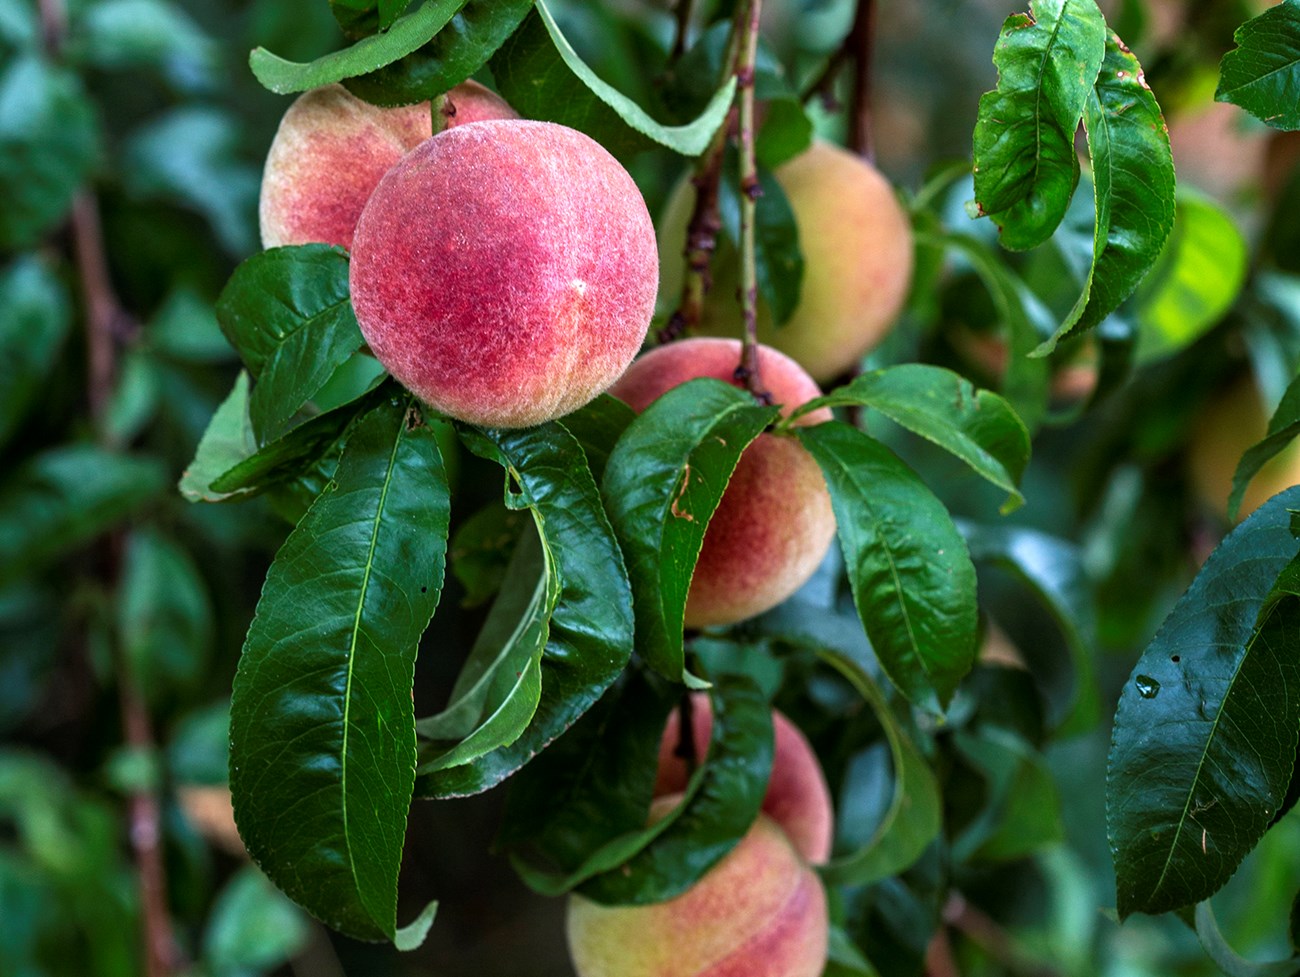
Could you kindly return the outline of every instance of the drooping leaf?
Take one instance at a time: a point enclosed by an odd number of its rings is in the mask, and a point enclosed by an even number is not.
[[[1205,899],[1225,883],[1262,835],[1283,800],[1292,775],[1300,729],[1300,702],[1292,693],[1300,679],[1296,644],[1300,625],[1300,565],[1287,507],[1300,508],[1300,489],[1292,488],[1264,504],[1215,549],[1140,658],[1119,699],[1108,769],[1107,820],[1117,879],[1118,910],[1122,918],[1133,912],[1164,913]]]
[[[1102,64],[1106,38],[1105,20],[1093,0],[1031,0],[1029,13],[1010,15],[1003,25],[993,57],[999,73],[997,89],[981,96],[974,136],[975,198],[981,216],[990,216],[1000,228],[1003,245],[1014,250],[1027,250],[1047,240],[1064,216],[1080,173],[1073,139]]]
[[[1179,191],[1173,232],[1151,274],[1135,296],[1139,329],[1137,357],[1144,362],[1167,356],[1189,345],[1215,325],[1232,306],[1245,283],[1249,261],[1248,245],[1230,215],[1212,200],[1193,191]]]
[[[1285,0],[1236,29],[1234,37],[1237,48],[1224,55],[1220,68],[1220,79],[1215,95],[1215,100],[1236,104],[1273,128],[1288,131],[1300,129],[1300,100],[1296,97],[1300,88],[1300,0]]]
[[[1219,927],[1210,902],[1206,900],[1196,904],[1193,916],[1196,934],[1205,953],[1226,977],[1293,977],[1300,969],[1300,955],[1294,955],[1290,959],[1256,962],[1243,958],[1230,946]]]
[[[0,308],[5,310],[0,322],[0,444],[4,443],[20,422],[42,384],[54,368],[58,353],[71,323],[71,309],[65,289],[41,260],[33,257],[19,259],[0,274]]]
[[[1006,400],[987,390],[977,389],[967,380],[950,370],[925,364],[907,364],[866,372],[846,385],[793,411],[792,420],[820,406],[858,405],[875,409],[901,426],[929,440],[967,463],[974,471],[1009,494],[1007,506],[1014,507],[1024,503],[1018,485],[1030,457],[1030,439],[1026,427]]]
[[[9,58],[0,70],[0,185],[5,186],[5,202],[0,211],[0,248],[17,249],[32,246],[66,216],[76,192],[90,173],[99,152],[97,127],[90,102],[77,75],[66,68],[52,66],[34,52]]]
[[[397,19],[387,31],[362,38],[350,46],[306,63],[291,62],[260,47],[250,52],[249,63],[252,72],[264,87],[280,95],[300,92],[370,73],[393,63],[417,50],[434,37],[465,4],[467,0],[425,0],[418,9]]]
[[[979,525],[963,522],[959,526],[975,562],[998,566],[1010,572],[1028,588],[1055,620],[1065,640],[1075,671],[1072,699],[1057,720],[1057,735],[1068,736],[1092,727],[1100,715],[1100,695],[1092,657],[1096,634],[1094,603],[1081,551],[1067,541],[1028,527],[1014,526]]]
[[[989,726],[977,735],[962,731],[955,736],[955,745],[965,759],[983,774],[988,788],[988,804],[953,843],[953,858],[959,861],[1008,861],[1027,857],[1063,839],[1060,793],[1044,758],[1018,736],[1007,730]]]
[[[562,123],[587,133],[617,154],[643,147],[648,139],[690,158],[701,154],[725,119],[737,87],[733,76],[717,90],[699,117],[684,125],[670,126],[657,122],[634,102],[599,77],[579,57],[561,31],[544,2],[536,0],[536,12],[526,19],[514,36],[492,61],[493,71],[503,96],[526,117]]]
[[[787,322],[798,306],[802,288],[804,265],[794,212],[784,191],[771,171],[761,165],[758,171],[761,199],[755,210],[755,264],[759,292],[777,327]],[[737,155],[729,151],[719,192],[719,210],[725,232],[733,243],[740,241],[741,190],[739,185]]]
[[[824,649],[819,656],[842,675],[864,698],[881,724],[888,742],[894,770],[894,789],[887,809],[869,840],[856,851],[836,857],[820,869],[823,878],[832,885],[866,885],[897,874],[915,863],[940,830],[942,807],[937,783],[924,757],[893,714],[883,694],[870,675],[854,657],[832,649]]]
[[[1083,120],[1092,157],[1095,225],[1092,264],[1081,296],[1054,335],[1037,349],[1040,356],[1050,354],[1061,339],[1094,328],[1118,308],[1156,264],[1175,224],[1174,209],[1175,172],[1168,134],[1160,109],[1145,81],[1141,65],[1113,32],[1108,33],[1103,65],[1085,105]]]
[[[630,424],[610,455],[601,489],[610,518],[626,556],[633,586],[637,650],[656,671],[673,681],[699,684],[685,669],[682,629],[689,585],[708,525],[742,452],[778,414],[777,408],[757,406],[749,393],[714,379],[696,379],[669,390]]]
[[[344,84],[354,94],[373,104],[384,106],[406,105],[428,100],[447,91],[479,70],[511,35],[532,7],[532,0],[469,0],[431,40],[408,55],[373,72],[345,79]]]
[[[166,485],[166,471],[158,461],[108,451],[88,444],[71,444],[43,452],[20,467],[0,485],[0,586],[38,570],[76,547],[86,544],[124,518],[150,504]]]
[[[231,711],[231,786],[239,828],[249,851],[272,880],[293,899],[334,928],[362,939],[397,939],[397,877],[415,774],[416,740],[412,695],[416,646],[435,609],[441,589],[449,512],[446,480],[435,438],[409,398],[377,407],[357,425],[348,440],[336,475],[283,545],[269,571],[234,682]]]
[[[1296,378],[1288,387],[1277,409],[1270,419],[1265,437],[1247,450],[1238,463],[1233,475],[1232,488],[1228,503],[1230,517],[1235,520],[1246,490],[1252,478],[1263,468],[1266,463],[1286,448],[1300,432],[1300,378]]]
[[[216,313],[222,329],[257,380],[250,403],[250,416],[259,444],[283,434],[292,418],[363,343],[350,301],[347,253],[342,249],[318,243],[262,251],[240,264],[217,300]]]
[[[501,464],[512,484],[506,503],[518,509],[530,509],[544,549],[562,588],[550,619],[548,637],[541,661],[541,695],[534,715],[518,738],[465,764],[419,774],[416,789],[420,797],[463,796],[489,790],[523,766],[564,732],[596,702],[627,665],[632,646],[631,592],[621,554],[578,443],[561,424],[554,422],[525,430],[462,429],[462,438],[473,453]]]
[[[835,421],[796,429],[800,440],[822,467],[831,496],[848,575],[860,617],[884,670],[902,693],[914,704],[937,713],[945,707],[962,676],[972,667],[976,652],[977,621],[975,572],[967,548],[944,506],[911,469],[883,444],[842,422]]]

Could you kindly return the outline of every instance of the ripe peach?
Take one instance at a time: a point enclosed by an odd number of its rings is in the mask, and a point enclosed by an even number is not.
[[[836,529],[829,494],[817,463],[793,437],[761,434],[743,453],[707,529],[688,595],[684,622],[690,627],[728,624],[759,614],[779,604],[806,582],[826,554]],[[698,376],[732,382],[742,346],[736,339],[695,338],[660,346],[637,359],[610,391],[639,412],[667,390]],[[821,394],[817,386],[798,364],[777,350],[759,346],[759,368],[762,382],[786,413]],[[830,419],[830,410],[823,409],[800,418],[800,424],[814,424]]]
[[[829,926],[825,894],[815,873],[802,859],[774,821],[762,815],[732,851],[689,890],[670,901],[644,906],[603,906],[574,894],[568,906],[567,935],[575,970],[579,977],[819,977],[825,964]],[[675,798],[657,802],[661,811],[676,802]]]
[[[833,817],[831,795],[818,759],[806,737],[783,713],[773,710],[774,754],[771,776],[761,810],[779,824],[803,858],[813,865],[825,863],[830,855],[833,831]],[[676,754],[680,727],[679,714],[675,709],[668,720],[660,745],[659,763],[654,793],[656,797],[684,791],[688,780],[687,762]],[[707,694],[692,694],[692,727],[697,756],[703,758],[708,747],[712,726],[712,708]]]
[[[330,85],[304,93],[289,108],[282,120],[266,160],[259,205],[262,241],[265,248],[314,242],[350,247],[356,223],[364,205],[384,174],[407,153],[432,135],[430,103],[387,109],[376,107],[355,97],[340,85]],[[502,99],[478,83],[467,81],[449,91],[443,104],[447,127],[488,119],[517,118],[517,114]]]
[[[544,122],[493,120],[454,127],[428,140],[398,163],[379,183],[357,225],[350,272],[353,303],[362,332],[375,355],[398,380],[427,403],[459,420],[492,426],[524,428],[576,410],[608,387],[625,369],[641,346],[652,315],[658,277],[653,227],[640,193],[627,171],[595,141],[571,128]]]
[[[799,304],[786,324],[776,329],[763,302],[759,307],[759,340],[795,358],[817,382],[828,382],[856,365],[866,353],[884,339],[899,314],[909,289],[913,265],[913,243],[910,223],[887,180],[869,162],[835,145],[816,142],[806,151],[774,171],[793,209],[804,259],[804,276]],[[740,336],[742,325],[737,295],[738,259],[734,247],[720,246],[712,262],[714,286],[706,298],[699,328],[706,335]],[[672,196],[661,224],[660,247],[664,293],[674,301],[682,286],[686,230],[695,201],[695,190],[685,181]]]
[[[1244,452],[1264,437],[1267,431],[1268,417],[1254,383],[1249,379],[1240,380],[1202,410],[1191,438],[1189,457],[1190,476],[1194,490],[1203,503],[1223,519],[1227,520],[1227,503],[1236,466]],[[1293,442],[1264,466],[1247,487],[1237,518],[1243,519],[1275,494],[1300,482],[1300,443]]]

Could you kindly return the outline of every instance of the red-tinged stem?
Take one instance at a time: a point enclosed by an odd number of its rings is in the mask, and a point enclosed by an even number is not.
[[[875,163],[875,150],[872,131],[872,79],[876,9],[875,0],[859,0],[853,24],[844,46],[851,54],[853,66],[853,83],[850,107],[848,140],[850,148],[870,162]]]
[[[1010,972],[1018,977],[1060,977],[1060,973],[1053,968],[1028,958],[1016,945],[1011,936],[1002,926],[984,912],[972,905],[959,893],[954,891],[950,895],[943,911],[943,920],[954,930],[962,934]]]
[[[926,977],[960,977],[960,972],[955,961],[946,926],[942,926],[935,932],[927,948],[924,964]]]
[[[762,192],[758,177],[755,153],[755,122],[754,87],[761,0],[749,0],[741,9],[739,28],[739,54],[736,71],[739,102],[740,196],[740,295],[743,329],[741,357],[735,376],[760,402],[770,404],[773,400],[762,384],[758,355],[757,320],[758,294],[755,249],[756,203]]]

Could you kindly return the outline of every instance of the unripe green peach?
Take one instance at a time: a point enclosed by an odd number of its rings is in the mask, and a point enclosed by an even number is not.
[[[822,884],[774,821],[762,814],[736,847],[692,888],[670,901],[644,906],[602,906],[575,894],[569,901],[567,927],[570,951],[578,977],[819,977],[825,964],[829,926],[827,906]],[[676,798],[659,807],[670,807]]]
[[[625,369],[640,348],[652,316],[658,276],[653,226],[640,193],[627,171],[595,141],[571,128],[544,122],[493,120],[458,126],[438,134],[407,155],[381,180],[358,221],[350,270],[352,300],[362,333],[373,352],[395,378],[428,404],[462,421],[498,427],[532,426],[575,410],[606,389]]]
[[[761,810],[778,824],[805,860],[814,865],[826,863],[830,855],[833,835],[833,812],[830,792],[817,757],[806,737],[783,713],[774,710],[772,715],[774,731],[774,754],[771,774]],[[661,740],[655,792],[656,797],[684,791],[689,778],[686,761],[677,753],[680,737],[679,712],[673,710]],[[697,757],[704,759],[712,730],[712,708],[707,694],[697,693],[691,695],[693,736]]]
[[[1236,466],[1245,451],[1263,438],[1267,432],[1268,418],[1256,387],[1250,379],[1242,379],[1206,406],[1199,415],[1190,442],[1189,462],[1191,481],[1197,495],[1205,505],[1226,521],[1228,499]],[[1237,519],[1243,519],[1275,494],[1300,483],[1300,443],[1293,442],[1263,466],[1246,488]]]
[[[412,149],[432,135],[431,103],[384,109],[358,99],[340,85],[330,85],[304,93],[290,107],[282,119],[266,160],[259,204],[262,243],[265,248],[314,242],[350,247],[356,223],[364,205],[384,174]],[[448,92],[443,105],[447,127],[488,119],[518,118],[508,104],[480,84],[468,80]]]
[[[707,529],[686,602],[685,623],[690,628],[734,623],[777,606],[807,581],[824,557],[836,530],[829,494],[818,464],[793,437],[761,434],[743,453]],[[739,340],[699,338],[683,340],[656,348],[639,358],[609,391],[639,412],[669,389],[696,377],[709,377],[733,383],[741,347]],[[818,386],[797,363],[777,350],[759,346],[760,380],[786,414],[821,393]],[[830,419],[830,410],[824,409],[807,414],[797,423],[814,424]]]
[[[814,142],[808,150],[776,169],[775,174],[792,207],[804,258],[804,275],[799,303],[790,319],[778,329],[762,301],[759,306],[759,339],[798,361],[817,382],[826,382],[843,374],[883,340],[900,313],[910,285],[913,265],[913,244],[910,223],[887,180],[867,161],[831,143]],[[711,265],[715,283],[705,300],[699,331],[708,335],[741,336],[742,322],[737,298],[738,264],[735,248],[720,245]],[[659,230],[664,293],[673,301],[681,289],[687,227],[696,198],[693,186],[684,181],[671,198]]]

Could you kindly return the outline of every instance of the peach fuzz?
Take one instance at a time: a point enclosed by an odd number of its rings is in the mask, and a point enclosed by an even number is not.
[[[695,627],[730,624],[761,613],[784,601],[809,579],[827,552],[836,529],[829,494],[817,463],[793,437],[761,433],[742,455],[716,511],[709,522],[688,595],[684,624]],[[737,339],[695,338],[660,346],[639,358],[609,391],[639,412],[667,390],[696,377],[709,377],[733,383],[742,345]],[[820,395],[820,389],[796,362],[778,351],[759,346],[759,370],[762,383],[787,415],[795,408]],[[828,408],[801,417],[798,424],[815,424],[832,418]]]
[[[778,329],[760,300],[758,339],[797,360],[817,382],[827,382],[847,372],[885,338],[899,314],[909,291],[914,259],[911,226],[888,181],[870,163],[840,147],[819,140],[806,151],[777,168],[775,175],[793,210],[804,260],[804,275],[799,303],[790,319]],[[738,260],[734,247],[720,247],[712,265],[715,283],[705,300],[699,331],[705,335],[741,336],[742,322],[737,300]],[[687,180],[674,192],[661,223],[660,251],[665,294],[675,301],[681,289],[686,231],[695,200],[695,191]]]
[[[575,894],[569,901],[566,932],[577,977],[819,977],[826,961],[829,921],[825,894],[815,873],[801,858],[775,822],[762,814],[734,849],[689,890],[670,901],[644,906],[602,906]],[[662,808],[677,802],[675,798],[657,803]]]
[[[259,203],[260,232],[264,248],[315,242],[350,247],[356,224],[364,205],[384,174],[408,152],[432,136],[431,106],[428,102],[396,108],[379,108],[356,98],[340,85],[331,85],[305,92],[288,108],[275,135],[265,165]],[[443,108],[447,127],[485,119],[518,118],[508,104],[480,84],[468,80],[447,93]]]
[[[570,413],[602,392],[622,373],[640,348],[653,312],[658,273],[653,227],[640,192],[626,170],[595,141],[571,128],[544,122],[492,120],[456,126],[421,144],[385,176],[367,204],[357,227],[350,271],[352,299],[362,333],[374,354],[395,378],[431,406],[463,421],[497,427],[527,427]]]
[[[818,759],[806,737],[783,713],[773,710],[774,754],[771,774],[761,811],[776,821],[805,860],[814,865],[826,863],[830,856],[833,832],[833,815],[831,795]],[[679,742],[680,713],[674,709],[665,728],[660,747],[655,796],[684,792],[688,779],[687,764],[675,753]],[[692,694],[692,716],[693,736],[697,757],[705,757],[712,728],[712,708],[707,694]]]

